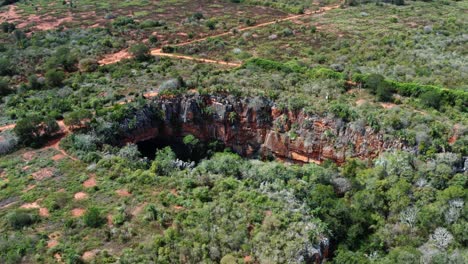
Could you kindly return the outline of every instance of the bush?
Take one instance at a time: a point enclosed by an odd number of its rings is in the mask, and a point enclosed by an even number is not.
[[[30,89],[34,90],[38,90],[42,88],[43,84],[44,83],[41,83],[35,74],[33,74],[28,77],[29,87]]]
[[[385,79],[382,75],[378,74],[370,74],[364,81],[364,88],[370,89],[371,93],[376,94],[377,88],[381,86],[385,81]]]
[[[2,155],[8,153],[14,149],[18,143],[18,139],[13,135],[11,134],[2,134],[0,138],[3,137],[3,139],[0,139],[0,155]]]
[[[76,55],[72,53],[72,51],[67,47],[59,47],[53,56],[49,58],[45,64],[45,68],[48,69],[55,69],[60,68],[65,70],[69,72],[75,71],[76,69],[76,65],[78,61]]]
[[[22,229],[22,228],[33,224],[38,221],[38,217],[37,215],[26,212],[26,211],[19,210],[11,213],[7,215],[7,220],[11,227],[18,230],[18,229]]]
[[[214,30],[216,27],[217,22],[211,19],[206,21],[206,25],[210,30]]]
[[[3,32],[5,33],[9,33],[13,32],[16,28],[15,24],[7,22],[3,22],[2,24],[1,22],[1,27]]]
[[[84,221],[84,222],[88,227],[97,228],[104,224],[105,223],[105,219],[103,216],[102,217],[101,210],[95,207],[92,207],[87,210],[83,217]]]
[[[10,61],[6,58],[0,58],[0,76],[12,75],[12,69]]]
[[[136,60],[140,61],[144,61],[148,60],[151,56],[150,55],[150,50],[146,45],[142,44],[136,44],[129,49],[130,53],[134,56]]]
[[[384,83],[377,87],[376,94],[377,100],[384,102],[389,102],[393,101],[393,95],[392,91],[393,91],[389,85],[385,83]]]
[[[135,24],[135,22],[132,17],[118,16],[112,23],[112,25],[115,27],[121,27],[129,25],[131,25]]]
[[[175,154],[170,147],[166,147],[162,149],[161,149],[156,152],[156,156],[154,161],[152,163],[150,170],[158,175],[163,176],[169,176],[171,172],[173,172],[176,168],[174,162],[176,158]]]
[[[4,96],[10,94],[12,91],[12,89],[10,89],[9,84],[5,79],[1,79],[0,77],[0,96]]]
[[[47,85],[51,87],[58,87],[62,86],[63,82],[63,81],[65,78],[65,74],[63,71],[59,70],[52,69],[52,70],[47,71],[45,75]]]
[[[80,60],[79,65],[79,70],[82,72],[93,72],[97,70],[99,65],[97,61],[94,59],[86,58],[88,59],[84,59]]]
[[[59,130],[59,126],[55,120],[49,117],[44,117],[37,115],[32,115],[19,120],[13,130],[19,140],[23,144],[27,146],[39,146],[42,142],[43,139],[52,135]]]
[[[66,115],[65,114],[64,123],[68,126],[74,127],[75,126],[79,127],[85,125],[90,118],[92,118],[92,113],[88,110],[83,109],[79,109],[79,110],[74,111]]]
[[[428,91],[424,93],[419,97],[421,101],[425,106],[430,107],[437,109],[439,109],[441,100],[442,99],[440,93],[439,93],[436,91]]]

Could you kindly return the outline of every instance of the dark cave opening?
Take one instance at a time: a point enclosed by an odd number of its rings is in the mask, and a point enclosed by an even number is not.
[[[186,162],[193,161],[197,163],[204,159],[209,157],[216,152],[223,151],[225,147],[221,142],[217,141],[206,142],[197,140],[193,141],[190,143],[184,143],[184,138],[170,137],[156,137],[148,140],[142,141],[136,143],[139,150],[143,157],[147,157],[150,161],[155,159],[157,150],[167,147],[170,147],[175,154],[177,158],[181,160]]]

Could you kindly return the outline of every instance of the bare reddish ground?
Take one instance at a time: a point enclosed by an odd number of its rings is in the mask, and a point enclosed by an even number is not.
[[[108,214],[106,217],[108,227],[109,226],[113,226],[113,218],[111,214]]]
[[[117,53],[105,55],[102,59],[97,62],[101,65],[104,65],[113,64],[118,62],[124,59],[128,59],[132,57],[128,51],[129,50],[124,50],[117,52]]]
[[[32,202],[34,203],[27,203],[20,206],[20,208],[27,209],[39,209],[40,207],[38,203],[36,202]]]
[[[32,184],[30,185],[29,185],[21,192],[26,193],[28,192],[36,187],[36,185]]]
[[[83,261],[88,262],[92,261],[96,256],[96,254],[100,251],[96,249],[93,250],[84,252],[82,256]]]
[[[79,192],[75,194],[74,197],[75,200],[82,200],[88,198],[88,194],[84,192]]]
[[[172,207],[175,208],[173,209],[180,210],[184,208],[183,206],[176,205]]]
[[[149,91],[151,92],[144,93],[143,97],[144,96],[146,98],[152,98],[157,96],[158,94],[158,92],[156,91]]]
[[[81,208],[76,208],[72,210],[71,209],[71,213],[73,217],[79,217],[83,216],[86,211],[85,209]]]
[[[131,193],[127,191],[129,190],[124,189],[118,189],[120,190],[116,190],[117,195],[121,196],[122,197],[127,197],[131,196]]]
[[[176,189],[171,189],[170,192],[172,194],[175,196],[178,196],[178,193]]]
[[[360,106],[366,103],[367,101],[364,99],[360,99],[356,101],[356,105],[359,106]]]
[[[131,213],[131,215],[136,216],[140,214],[143,210],[147,204],[147,202],[145,202],[141,204],[136,207],[135,208]]]
[[[54,175],[55,169],[51,167],[47,167],[49,168],[44,168],[32,174],[32,177],[36,180],[40,181],[45,179],[48,178],[52,177]]]
[[[58,263],[63,263],[61,254],[60,253],[56,253],[55,252],[54,257]]]
[[[453,135],[449,138],[448,142],[449,144],[453,144],[457,141],[458,137],[458,132],[461,128],[460,124],[455,124],[453,128]]]
[[[25,161],[29,161],[33,159],[36,153],[34,152],[36,151],[29,151],[25,153],[22,156],[22,157]]]
[[[46,208],[43,207],[39,208],[39,215],[43,217],[49,217],[50,215],[49,210]]]
[[[32,24],[32,29],[36,31],[44,31],[54,29],[58,27],[62,24],[66,22],[72,22],[74,18],[72,18],[69,13],[67,17],[57,19],[57,18],[50,16],[45,16],[31,15],[27,17],[28,18],[21,20],[24,21],[20,23],[16,26],[19,28],[24,28]]]
[[[97,185],[96,180],[94,175],[92,175],[89,179],[83,182],[83,186],[86,188],[90,188],[95,186]]]
[[[249,256],[245,256],[244,259],[244,263],[251,263],[252,261],[252,257],[248,255]]]
[[[151,55],[156,56],[170,57],[180,59],[190,60],[198,62],[221,65],[233,67],[240,67],[241,63],[228,62],[220,60],[215,60],[199,58],[184,55],[180,55],[169,53],[165,53],[160,49],[154,49],[152,50],[151,51]]]
[[[66,156],[61,153],[55,155],[51,158],[53,161],[57,161],[61,160],[66,157]]]
[[[27,209],[39,209],[39,215],[43,217],[47,217],[50,216],[48,209],[40,206],[39,203],[39,201],[42,199],[38,199],[38,200],[32,203],[26,203],[20,206],[20,208]]]
[[[52,248],[58,245],[59,243],[57,240],[53,239],[51,241],[50,239],[47,243],[47,247],[49,248]]]
[[[17,6],[13,5],[10,5],[8,11],[6,12],[0,13],[0,20],[1,22],[5,22],[17,20],[21,18],[21,17],[17,12]]]
[[[391,109],[397,106],[396,104],[390,103],[380,103],[383,108],[387,109]]]

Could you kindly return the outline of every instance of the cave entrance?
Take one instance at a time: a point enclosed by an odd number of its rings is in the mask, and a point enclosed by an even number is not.
[[[225,150],[224,149],[224,144],[218,141],[205,142],[194,138],[190,143],[184,143],[184,138],[170,137],[157,137],[148,140],[137,142],[136,144],[139,150],[143,157],[146,157],[150,160],[154,160],[157,150],[167,147],[171,147],[172,151],[175,153],[177,158],[181,160],[186,162],[193,161],[197,163],[203,159],[210,157],[213,153]]]

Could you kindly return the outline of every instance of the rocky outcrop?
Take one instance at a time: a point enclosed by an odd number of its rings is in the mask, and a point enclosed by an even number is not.
[[[376,157],[381,151],[388,149],[399,149],[403,147],[402,143],[394,140],[390,141],[385,140],[382,134],[375,132],[372,128],[356,123],[346,123],[339,119],[310,114],[304,112],[278,108],[273,102],[263,98],[237,98],[233,96],[197,95],[185,95],[173,97],[155,99],[152,105],[161,112],[161,119],[157,126],[146,127],[139,126],[128,140],[135,142],[160,136],[169,137],[181,137],[191,134],[202,140],[219,140],[239,154],[248,157],[257,155],[265,157],[271,156],[282,159],[303,163],[315,162],[319,163],[325,160],[331,160],[338,163],[342,163],[349,158],[359,158],[364,159]]]

